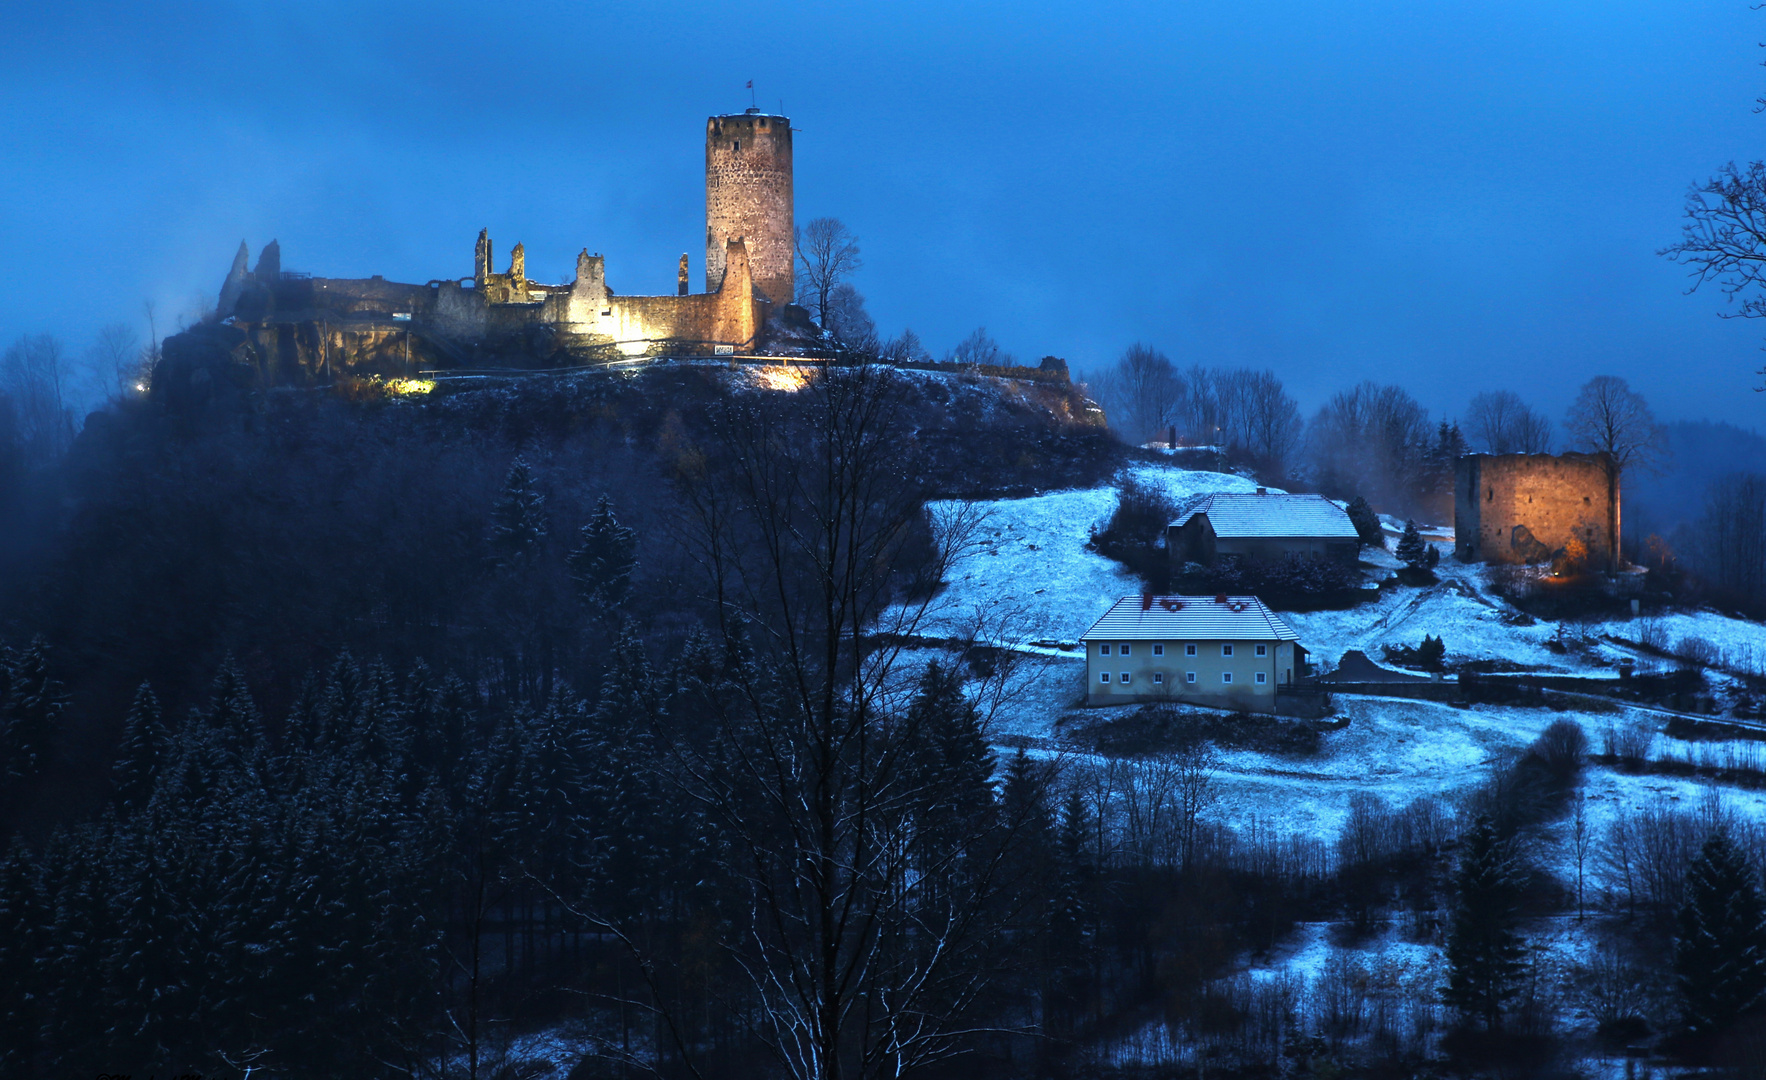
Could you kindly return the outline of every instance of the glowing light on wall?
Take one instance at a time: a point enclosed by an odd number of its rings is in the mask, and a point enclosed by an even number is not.
[[[753,381],[760,388],[773,391],[794,392],[801,390],[807,385],[808,372],[803,369],[781,366],[768,366],[751,369]]]
[[[434,389],[436,384],[434,380],[400,378],[388,380],[386,384],[388,391],[397,396],[419,396],[431,393]]]
[[[643,340],[619,342],[617,346],[622,354],[629,357],[636,357],[645,355],[649,350],[651,342]]]

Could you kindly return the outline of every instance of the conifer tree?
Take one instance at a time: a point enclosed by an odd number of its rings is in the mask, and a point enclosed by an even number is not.
[[[1426,671],[1442,671],[1446,652],[1444,641],[1440,636],[1425,635],[1415,654],[1418,662]]]
[[[0,1067],[9,1075],[24,1076],[34,1074],[33,1064],[39,1052],[44,995],[39,963],[49,918],[49,906],[43,894],[39,868],[28,850],[15,840],[0,864],[0,1032],[11,1033],[0,1039]]]
[[[1687,870],[1685,903],[1678,913],[1674,963],[1686,1031],[1696,1035],[1716,1035],[1766,1001],[1766,912],[1756,874],[1739,848],[1721,831],[1710,837]]]
[[[1463,841],[1465,846],[1454,881],[1455,903],[1445,952],[1451,970],[1443,999],[1467,1016],[1480,1018],[1487,1029],[1499,1028],[1504,1007],[1518,993],[1522,968],[1523,944],[1517,932],[1520,879],[1509,845],[1500,838],[1490,818],[1480,815]]]
[[[932,832],[946,842],[955,843],[970,834],[993,809],[992,776],[996,762],[983,734],[979,713],[963,691],[961,670],[934,662],[929,664],[921,677],[908,712],[908,726],[918,747],[916,777]]]
[[[1386,544],[1383,528],[1375,511],[1363,496],[1358,495],[1348,506],[1346,512],[1357,533],[1359,544],[1384,549]]]
[[[1398,559],[1413,570],[1423,569],[1427,565],[1429,546],[1423,539],[1414,520],[1408,521],[1397,546],[1395,553]]]
[[[602,495],[590,520],[579,532],[580,544],[567,558],[570,573],[584,602],[597,610],[606,611],[619,609],[627,596],[636,564],[636,537],[634,531],[620,524],[614,516],[608,496]]]
[[[1074,942],[1088,941],[1095,932],[1095,913],[1090,894],[1096,868],[1091,847],[1091,817],[1081,789],[1076,785],[1070,788],[1062,804],[1056,844],[1058,881],[1054,925],[1057,941],[1065,939]]]
[[[522,562],[535,555],[548,532],[547,516],[544,507],[545,497],[539,490],[534,472],[524,459],[516,457],[505,479],[502,491],[492,511],[489,537],[494,561],[501,566]]]
[[[35,777],[47,762],[64,704],[58,683],[49,675],[46,645],[39,639],[23,650],[0,649],[0,782],[15,785]]]
[[[144,682],[138,689],[125,722],[117,760],[113,768],[115,802],[123,812],[142,810],[151,798],[161,765],[170,750],[170,736],[162,721],[159,704],[149,685]]]

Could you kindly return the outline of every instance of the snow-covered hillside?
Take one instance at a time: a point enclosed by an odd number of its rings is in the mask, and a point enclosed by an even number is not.
[[[995,741],[1083,765],[1089,757],[1061,735],[1064,729],[1136,708],[1083,708],[1084,663],[1076,639],[1114,600],[1141,588],[1119,565],[1086,549],[1089,533],[1109,519],[1116,502],[1113,486],[978,504],[987,513],[980,543],[951,570],[925,629],[929,635],[963,638],[979,624],[994,642],[1009,643],[1027,657],[1018,692],[993,712]],[[1421,701],[1340,695],[1336,704],[1343,727],[1326,735],[1319,753],[1297,758],[1243,750],[1218,752],[1216,820],[1235,829],[1258,828],[1334,841],[1357,795],[1371,795],[1395,808],[1428,796],[1449,804],[1485,780],[1491,765],[1525,748],[1557,719],[1578,721],[1597,750],[1609,729],[1663,727],[1662,713],[1593,701],[1588,711],[1486,706],[1466,708]],[[1488,568],[1458,564],[1446,551],[1437,585],[1386,587],[1377,599],[1350,610],[1283,614],[1318,663],[1331,668],[1349,648],[1379,658],[1382,644],[1417,644],[1426,634],[1443,637],[1451,660],[1500,660],[1528,670],[1614,676],[1620,658],[1641,658],[1645,668],[1660,661],[1623,643],[1639,641],[1648,627],[1658,643],[1703,637],[1734,663],[1766,658],[1766,627],[1706,611],[1646,620],[1570,625],[1522,618],[1490,589]],[[1618,815],[1653,807],[1695,805],[1708,789],[1699,780],[1589,768],[1584,781],[1588,822],[1600,832]],[[1248,492],[1256,485],[1243,477],[1140,464],[1124,473],[1180,499],[1211,492]],[[1260,959],[1250,973],[1265,978],[1278,969],[1312,975],[1330,949],[1315,926],[1276,956]],[[1370,958],[1398,948],[1406,966],[1434,973],[1440,966],[1439,949],[1377,939],[1363,944]],[[1690,744],[1656,734],[1656,758],[1754,752],[1751,744]],[[1766,792],[1730,787],[1721,792],[1731,812],[1766,821]],[[1573,872],[1565,844],[1547,844],[1541,859],[1567,881]],[[1400,565],[1386,551],[1364,553],[1376,581]],[[1426,529],[1430,541],[1451,546],[1451,530]],[[1582,945],[1566,938],[1551,947],[1573,953]]]

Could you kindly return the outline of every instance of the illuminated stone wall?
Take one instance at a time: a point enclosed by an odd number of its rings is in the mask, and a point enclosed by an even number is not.
[[[241,244],[221,289],[216,317],[234,321],[279,380],[299,384],[337,374],[337,364],[363,367],[363,374],[403,375],[414,365],[453,368],[510,361],[549,365],[616,359],[621,356],[746,354],[756,351],[769,313],[789,302],[793,294],[792,148],[789,120],[756,112],[708,119],[706,144],[707,292],[686,295],[686,257],[677,269],[680,296],[617,296],[607,289],[603,258],[585,251],[578,256],[576,278],[568,284],[546,284],[526,278],[524,245],[514,244],[506,272],[494,270],[495,249],[487,229],[476,238],[472,277],[434,280],[421,285],[370,279],[330,279],[283,272],[276,242],[266,246],[256,271],[248,271],[248,249]]]
[[[725,249],[729,240],[745,240],[756,288],[777,307],[791,302],[794,292],[792,132],[788,118],[755,113],[710,117],[706,135],[706,292],[718,292],[725,274]]]
[[[1456,462],[1455,507],[1455,551],[1461,560],[1503,563],[1543,562],[1562,550],[1572,537],[1583,541],[1591,555],[1604,559],[1611,553],[1608,488],[1603,459],[1594,455],[1570,453],[1562,455],[1465,455]]]
[[[501,356],[543,366],[649,355],[714,355],[754,353],[771,306],[756,296],[744,244],[731,240],[723,253],[726,271],[719,291],[685,296],[618,296],[607,290],[603,257],[583,251],[578,257],[576,278],[568,285],[548,285],[484,270],[490,240],[481,234],[475,279],[433,281],[421,286],[373,279],[268,279],[260,284],[252,275],[228,275],[229,314],[256,350],[276,383],[308,385],[341,374],[407,375],[416,369],[458,368]]]

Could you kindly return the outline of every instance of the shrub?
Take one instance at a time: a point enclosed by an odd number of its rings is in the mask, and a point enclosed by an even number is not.
[[[1694,669],[1707,669],[1717,666],[1721,661],[1721,654],[1715,645],[1706,639],[1691,635],[1681,637],[1672,650],[1672,655],[1681,661],[1683,667]]]
[[[1290,554],[1278,561],[1260,560],[1229,556],[1221,558],[1212,572],[1205,572],[1199,580],[1193,579],[1185,586],[1198,585],[1207,591],[1257,595],[1270,602],[1302,602],[1345,594],[1361,587],[1360,570],[1342,562],[1313,555]]]
[[[1413,519],[1407,522],[1395,552],[1398,559],[1413,569],[1422,569],[1425,565],[1429,547],[1423,539]]]
[[[1633,724],[1624,727],[1609,726],[1603,736],[1603,753],[1624,767],[1633,769],[1640,768],[1647,762],[1655,740],[1655,731],[1641,724]]]
[[[1670,643],[1665,623],[1660,618],[1647,618],[1639,621],[1637,642],[1641,648],[1659,654],[1668,654]]]
[[[1177,507],[1163,490],[1142,484],[1131,476],[1119,482],[1116,507],[1104,528],[1091,534],[1091,545],[1098,553],[1119,562],[1142,579],[1148,590],[1162,591],[1166,588],[1169,571],[1167,554],[1162,541],[1167,527],[1178,515]]]
[[[1589,744],[1587,736],[1580,724],[1566,718],[1554,721],[1534,743],[1534,752],[1560,784],[1572,782],[1582,769]]]
[[[1364,497],[1358,495],[1348,506],[1346,511],[1357,532],[1359,541],[1363,545],[1384,549],[1386,545],[1384,531],[1376,513]]]

